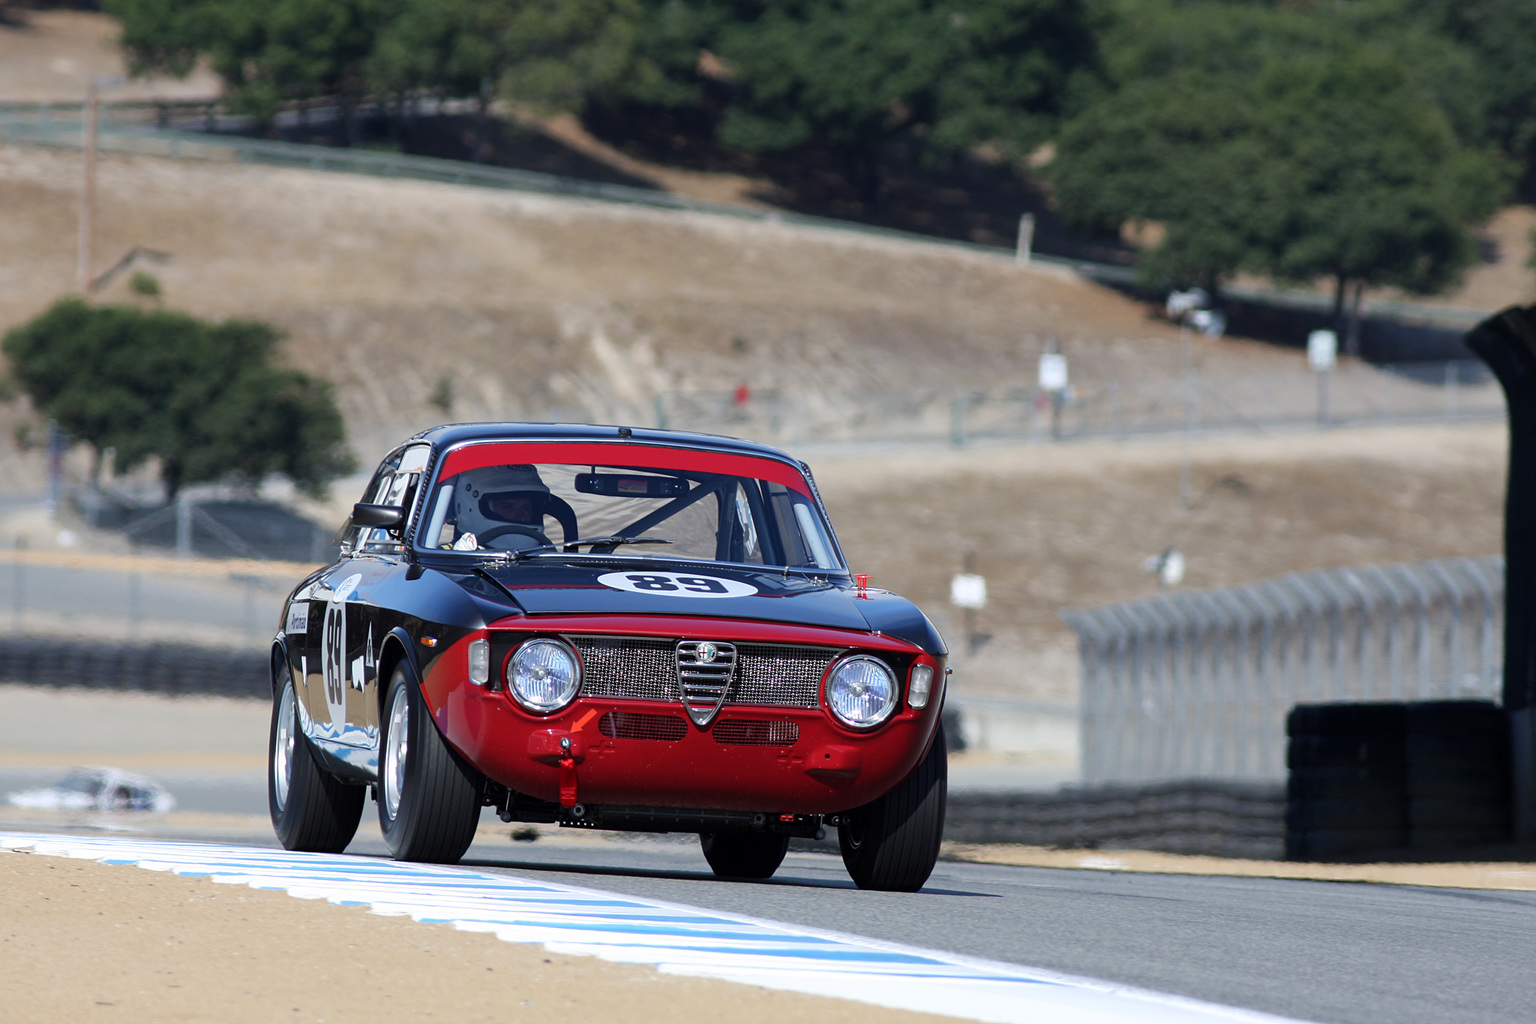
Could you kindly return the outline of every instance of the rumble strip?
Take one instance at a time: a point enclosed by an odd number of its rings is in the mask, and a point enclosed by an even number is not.
[[[653,966],[666,973],[706,977],[1005,1024],[1050,1020],[1055,1024],[1233,1024],[1283,1024],[1284,1018],[1094,980],[720,912],[519,877],[353,856],[293,853],[245,847],[97,837],[0,833],[0,849],[128,865],[261,889],[283,890],[295,897],[368,908],[382,915],[407,915],[418,921],[449,923],[462,930],[489,932],[508,942],[537,943],[550,951]]]

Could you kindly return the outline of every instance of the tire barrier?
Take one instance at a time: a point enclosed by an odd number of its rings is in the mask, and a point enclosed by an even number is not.
[[[951,842],[970,844],[1004,843],[1071,849],[1115,848],[1255,859],[1279,859],[1284,852],[1285,789],[1281,785],[1194,780],[1138,787],[1112,786],[1041,793],[950,793],[944,839]]]
[[[1406,713],[1402,703],[1299,705],[1288,713],[1286,857],[1293,860],[1329,860],[1377,850],[1404,848],[1408,835],[1404,758]]]
[[[1412,703],[1406,708],[1405,775],[1410,848],[1423,849],[1454,847],[1504,841],[1510,838],[1510,757],[1508,720],[1502,709],[1488,702],[1469,701]]]
[[[1510,826],[1508,729],[1502,709],[1487,701],[1426,701],[1349,704],[1298,705],[1287,716],[1289,778],[1285,814],[1285,855],[1292,860],[1354,860],[1400,856],[1403,850],[1447,849],[1507,840]]]
[[[81,641],[52,635],[0,635],[0,682],[182,695],[209,695],[270,700],[272,694],[267,652],[263,649],[216,648],[169,642],[130,643]]]

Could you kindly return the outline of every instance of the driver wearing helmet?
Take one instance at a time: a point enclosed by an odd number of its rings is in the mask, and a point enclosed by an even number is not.
[[[463,473],[454,491],[455,517],[459,535],[453,546],[454,550],[476,550],[482,547],[511,550],[547,544],[549,540],[543,532],[544,513],[550,491],[531,464],[481,468]]]

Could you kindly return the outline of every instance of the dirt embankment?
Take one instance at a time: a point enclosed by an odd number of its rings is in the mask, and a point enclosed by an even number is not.
[[[1500,426],[1398,428],[1209,441],[1191,446],[1192,505],[1182,507],[1178,481],[1183,450],[1178,440],[1053,446],[819,461],[814,467],[850,561],[876,584],[914,597],[940,624],[955,649],[956,685],[974,693],[1070,703],[1076,699],[1076,643],[1057,613],[1155,594],[1158,584],[1143,562],[1171,546],[1187,557],[1186,589],[1231,586],[1307,569],[1491,554],[1502,550],[1505,432]],[[978,614],[977,629],[991,638],[974,655],[966,649],[960,615],[948,607],[949,579],[963,568],[968,550],[989,585],[989,607]]]

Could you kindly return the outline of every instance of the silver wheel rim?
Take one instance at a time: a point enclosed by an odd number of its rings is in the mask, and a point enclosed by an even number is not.
[[[285,684],[280,699],[273,742],[272,759],[272,776],[274,800],[279,813],[285,808],[290,789],[295,741],[294,725],[295,699],[292,684]]]
[[[404,786],[405,769],[408,751],[409,707],[409,693],[404,685],[397,688],[392,699],[388,717],[382,777],[383,804],[386,815],[391,821],[397,816]]]

